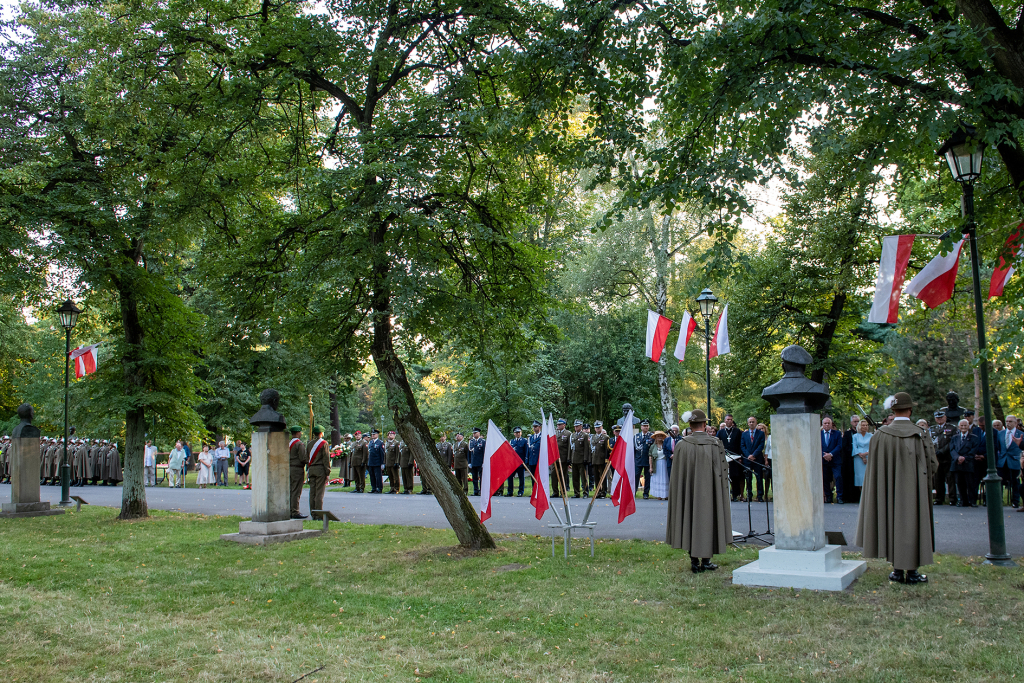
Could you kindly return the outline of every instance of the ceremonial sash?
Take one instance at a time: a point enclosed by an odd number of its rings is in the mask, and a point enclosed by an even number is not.
[[[311,466],[316,455],[319,449],[324,445],[325,441],[322,437],[315,442],[312,449],[311,449],[309,462],[308,462],[307,466]]]
[[[291,440],[289,444],[289,450],[296,442],[300,441],[300,439],[296,437]]]

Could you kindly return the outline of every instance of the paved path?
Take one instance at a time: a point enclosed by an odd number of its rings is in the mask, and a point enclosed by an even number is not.
[[[360,524],[391,524],[445,529],[450,527],[433,496],[414,495],[362,494],[327,491],[324,505],[344,521]],[[146,490],[150,508],[216,515],[250,516],[250,491],[234,489],[172,489],[164,487],[151,487]],[[966,509],[945,506],[935,509],[936,551],[969,556],[983,555],[988,551],[987,518],[985,508]],[[616,525],[617,510],[607,499],[596,501],[590,518],[598,523],[594,535],[606,538],[664,540],[667,502],[637,499],[637,513]],[[521,498],[498,497],[492,501],[492,518],[486,523],[489,529],[498,533],[550,534],[547,523],[556,521],[549,511],[541,521],[536,520],[527,495]],[[855,537],[858,506],[848,505],[825,505],[825,529],[831,531],[842,531],[851,545]],[[1015,558],[1024,557],[1024,514],[1007,507],[1004,511],[1008,552]],[[121,487],[88,486],[72,489],[72,495],[80,495],[91,504],[120,508]],[[733,529],[744,534],[748,529],[747,504],[732,503]],[[751,505],[754,531],[766,530],[765,504]],[[41,498],[55,504],[60,498],[59,487],[44,486]],[[574,520],[582,519],[588,500],[570,500]],[[10,485],[0,485],[0,502],[10,501]],[[308,514],[307,495],[304,491],[302,502],[303,514]],[[470,500],[476,505],[479,499],[474,497]]]

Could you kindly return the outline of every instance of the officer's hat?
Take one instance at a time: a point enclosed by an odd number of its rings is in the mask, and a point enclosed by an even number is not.
[[[455,434],[457,436],[464,436],[464,433],[460,430],[461,431],[456,431]]]
[[[380,431],[376,428],[371,431],[371,435],[379,435],[380,433]]]
[[[298,433],[302,431],[302,427],[297,425],[293,425],[289,427],[289,432],[293,433]]]
[[[943,417],[945,417],[945,411],[941,410],[939,410],[934,412],[933,416],[936,418]]]
[[[534,420],[532,424],[533,427],[537,427],[542,426],[540,422],[535,420]]]
[[[566,420],[563,418],[559,418],[556,422],[556,424],[560,424],[564,425],[567,424]]]
[[[598,420],[594,422],[594,428],[603,426],[603,422],[599,420]]]
[[[591,425],[588,423],[584,423],[583,426],[584,429],[591,429]]]
[[[645,419],[643,420],[640,422],[641,426],[647,425],[645,426],[650,426],[650,424],[649,420]]]
[[[583,426],[583,421],[579,419],[578,419],[574,421],[574,426]]]
[[[473,433],[480,433],[481,431],[481,429],[479,428],[473,428]]]
[[[621,425],[617,424],[613,427],[613,431],[619,431],[622,429]]]
[[[513,433],[519,432],[523,432],[522,427],[518,426],[517,426],[513,429]]]

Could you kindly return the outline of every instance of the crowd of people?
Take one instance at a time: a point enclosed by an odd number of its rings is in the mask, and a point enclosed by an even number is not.
[[[122,465],[117,443],[108,440],[72,437],[67,440],[67,456],[70,469],[70,482],[72,486],[98,485],[117,486],[123,479]],[[64,438],[41,437],[39,458],[40,464],[39,475],[40,485],[61,486],[61,469],[64,457],[65,443]],[[0,440],[0,481],[11,483],[10,437],[5,435]]]

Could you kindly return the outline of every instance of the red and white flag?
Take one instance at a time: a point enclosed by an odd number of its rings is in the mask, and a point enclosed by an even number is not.
[[[710,350],[708,355],[709,359],[730,353],[730,348],[727,318],[728,304],[725,304],[710,345]]]
[[[646,356],[655,362],[659,362],[667,340],[667,336],[673,322],[666,317],[654,311],[648,310],[648,317],[646,339]]]
[[[613,504],[619,507],[618,524],[636,511],[635,492],[636,492],[634,442],[631,428],[634,414],[631,409],[623,420],[623,431],[630,431],[629,435],[621,435],[617,440],[610,457],[611,466],[614,470],[611,500]]]
[[[954,245],[952,250],[946,255],[938,254],[911,280],[906,289],[906,293],[923,301],[930,308],[935,308],[951,298],[956,280],[959,258],[963,243],[962,239]]]
[[[549,414],[547,417],[547,439],[549,466],[554,464],[560,459],[560,454],[557,442],[556,431],[553,415]]]
[[[510,476],[522,465],[522,461],[493,422],[489,419],[488,423],[482,476],[483,486],[481,493],[480,510],[481,522],[485,521],[491,517],[490,500],[493,493],[503,486]]]
[[[98,354],[97,350],[99,343],[91,346],[74,348],[69,354],[70,359],[74,362],[76,379],[96,371],[98,362]]]
[[[541,439],[539,447],[538,461],[535,474],[535,479],[529,503],[535,508],[536,519],[541,519],[546,511],[550,507],[549,500],[550,496],[548,471],[549,449],[547,436],[548,424],[542,410],[542,420]]]
[[[872,323],[896,323],[898,319],[900,297],[902,293],[904,278],[911,254],[911,251],[916,235],[893,235],[883,238],[881,255],[874,298],[867,320]]]
[[[992,274],[990,282],[989,297],[1001,296],[1006,284],[1015,271],[1015,265],[1007,263],[1006,256],[1013,255],[1015,264],[1024,254],[1024,234],[1022,230],[1024,223],[1023,221],[1012,234],[1007,238],[997,266]]]
[[[689,340],[696,327],[696,322],[688,311],[686,311],[681,322],[681,327],[678,340],[673,355],[681,362],[684,360],[685,350]]]

